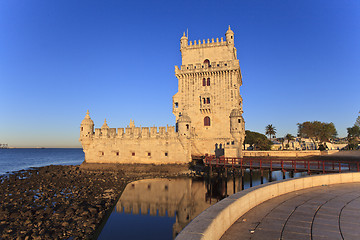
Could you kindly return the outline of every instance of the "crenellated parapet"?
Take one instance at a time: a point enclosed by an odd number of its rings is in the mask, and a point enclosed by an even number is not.
[[[186,49],[196,49],[214,47],[219,47],[226,46],[233,47],[234,45],[234,34],[232,30],[231,31],[230,26],[229,26],[228,30],[225,35],[225,41],[223,37],[214,39],[215,38],[204,40],[206,39],[200,40],[189,41],[187,35],[186,37],[184,32],[184,34],[180,41],[181,41],[181,50]]]
[[[214,38],[205,40],[206,39],[200,40],[189,41],[188,46],[187,44],[186,48],[200,48],[209,47],[226,46],[228,42],[224,41],[223,37],[221,37],[219,42],[219,38],[216,38],[214,41]]]
[[[137,127],[115,128],[95,128],[95,133],[93,134],[88,137],[101,138],[134,139],[145,138],[143,139],[152,138],[172,138],[177,137],[178,134],[175,131],[175,126],[157,127],[153,126],[155,127]]]
[[[212,62],[209,66],[208,64],[200,63],[193,64],[181,65],[180,68],[177,66],[175,66],[175,75],[193,73],[205,73],[223,71],[228,71],[233,70],[240,71],[239,60],[228,60],[230,61],[226,61]]]

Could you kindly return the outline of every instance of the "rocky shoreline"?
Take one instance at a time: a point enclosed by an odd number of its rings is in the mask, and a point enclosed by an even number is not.
[[[96,237],[96,231],[102,222],[110,212],[127,184],[133,181],[146,178],[167,177],[175,177],[189,174],[187,165],[146,165],[120,164],[116,165],[96,164],[83,164],[79,166],[58,166],[54,165],[15,172],[11,174],[0,176],[0,239],[91,239]]]

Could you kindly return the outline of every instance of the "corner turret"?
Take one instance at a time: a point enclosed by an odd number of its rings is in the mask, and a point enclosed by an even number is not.
[[[244,141],[245,135],[245,129],[244,131],[245,125],[244,120],[242,116],[243,111],[239,108],[236,108],[231,111],[229,118],[230,116],[230,132],[235,141],[233,143],[234,149],[233,147],[232,152],[230,148],[225,150],[225,154],[230,157],[242,157],[242,146]]]
[[[234,33],[231,29],[229,24],[229,27],[225,35],[226,37],[226,41],[228,45],[233,46],[234,46]]]
[[[184,137],[190,138],[191,134],[191,120],[189,116],[185,114],[183,114],[178,118],[177,125],[177,129],[180,137]]]
[[[188,45],[188,39],[185,34],[185,31],[183,35],[184,36],[182,36],[180,41],[181,49],[184,48],[186,48]]]
[[[242,112],[241,109],[237,108],[236,108],[232,110],[229,117],[230,117],[230,132],[233,137],[238,140],[240,140],[241,136],[244,132],[244,120],[242,116]]]
[[[94,123],[90,117],[89,114],[89,112],[88,109],[85,117],[81,123],[80,128],[80,138],[92,136],[94,132]]]

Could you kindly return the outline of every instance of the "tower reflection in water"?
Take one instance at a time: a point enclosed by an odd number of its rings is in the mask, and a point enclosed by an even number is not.
[[[268,182],[269,180],[269,172],[251,171],[247,170],[230,176],[223,174],[211,177],[207,176],[200,179],[196,178],[154,179],[149,179],[133,182],[127,185],[118,202],[114,211],[109,218],[98,239],[112,239],[111,236],[123,237],[125,236],[134,239],[168,239],[175,238],[178,233],[194,218],[211,205],[234,193],[253,186]],[[272,172],[270,175],[272,180],[279,180],[283,178],[282,172]],[[130,222],[133,217],[137,217],[136,226],[127,228],[126,224]],[[144,230],[147,225],[151,225],[151,229]],[[172,237],[169,231],[172,224]]]

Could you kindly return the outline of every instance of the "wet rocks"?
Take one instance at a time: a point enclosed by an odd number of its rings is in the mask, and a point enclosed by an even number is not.
[[[173,177],[182,175],[187,166],[171,165],[156,166],[152,165],[122,165],[112,166],[107,169],[96,166],[88,166],[49,166],[20,171],[7,175],[0,176],[0,239],[90,239],[95,236],[96,230],[116,203],[127,183],[135,180],[152,177]]]
[[[100,223],[105,214],[98,214],[101,212],[106,212],[114,205],[117,198],[130,179],[129,178],[120,180],[117,173],[109,172],[84,171],[75,166],[49,166],[25,171],[19,171],[7,176],[0,176],[0,225],[0,239],[66,239],[71,237],[74,239],[90,238]]]

